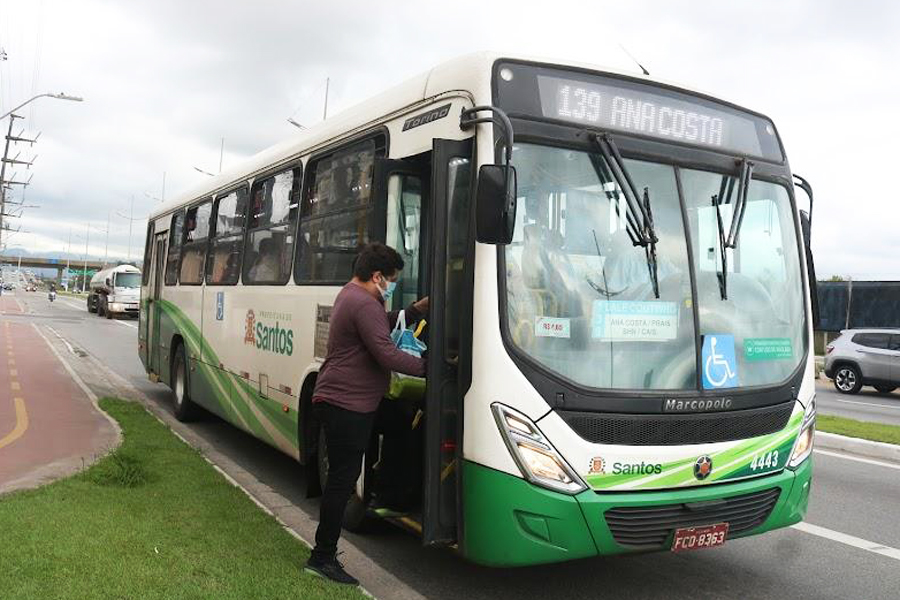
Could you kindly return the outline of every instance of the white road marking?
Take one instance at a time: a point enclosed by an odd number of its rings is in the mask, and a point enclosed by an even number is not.
[[[791,527],[806,533],[841,543],[850,546],[885,556],[896,560],[900,560],[900,549],[890,547],[818,526],[805,522],[801,522]]]
[[[73,346],[53,328],[47,325],[46,328],[65,344],[70,353],[77,356],[77,354]],[[33,324],[36,328],[37,328],[37,324]],[[37,333],[40,333],[39,329]]]
[[[862,402],[846,400],[838,399],[831,399],[832,401],[846,403],[850,404],[870,406],[891,409],[900,410],[900,406],[894,405],[894,406],[886,404],[874,403]]]
[[[66,305],[72,308],[79,310],[86,310],[84,306],[76,305],[68,301],[62,300],[57,299],[58,302],[61,302]]]
[[[136,329],[137,325],[123,321],[119,320],[115,320],[115,322],[122,325],[127,327]]]
[[[864,463],[884,467],[900,470],[900,464],[889,463],[871,459],[852,456],[840,453],[817,449],[813,452],[820,454]]]

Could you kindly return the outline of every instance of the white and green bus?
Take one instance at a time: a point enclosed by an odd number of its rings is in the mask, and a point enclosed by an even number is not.
[[[310,410],[311,395],[325,352],[331,306],[361,245],[381,240],[401,252],[407,264],[393,299],[395,308],[431,296],[425,397],[381,402],[413,402],[418,451],[406,454],[421,480],[413,511],[394,520],[416,531],[426,545],[449,545],[470,560],[489,565],[525,565],[628,552],[703,548],[799,522],[807,509],[815,417],[812,273],[808,214],[797,209],[792,172],[772,120],[755,112],[676,85],[594,67],[478,53],[448,62],[296,135],[161,206],[149,217],[138,350],[150,377],[172,386],[176,415],[186,420],[201,406],[301,462],[313,489],[327,467],[324,444]],[[356,528],[365,521],[384,433],[375,431],[345,524]]]

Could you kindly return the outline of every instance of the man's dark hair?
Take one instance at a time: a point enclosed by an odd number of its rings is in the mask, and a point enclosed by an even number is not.
[[[373,242],[363,247],[356,258],[353,270],[354,276],[365,282],[371,279],[374,272],[379,271],[386,277],[391,277],[398,271],[403,269],[404,261],[398,252],[392,248],[379,242]]]

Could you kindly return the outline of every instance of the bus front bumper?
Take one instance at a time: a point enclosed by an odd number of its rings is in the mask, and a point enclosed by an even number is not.
[[[608,510],[630,507],[657,507],[690,504],[761,493],[777,488],[777,500],[767,517],[759,524],[728,538],[749,536],[802,521],[806,511],[811,481],[812,458],[808,458],[796,471],[785,470],[780,473],[729,484],[716,484],[693,488],[653,492],[603,493],[587,490],[573,497],[535,486],[520,478],[466,461],[463,468],[464,522],[462,552],[471,561],[493,566],[514,566],[565,561],[592,556],[651,550],[667,550],[671,543],[671,531],[660,546],[653,548],[624,545],[616,540],[604,517]]]

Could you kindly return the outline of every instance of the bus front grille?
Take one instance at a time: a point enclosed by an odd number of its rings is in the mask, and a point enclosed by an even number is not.
[[[625,445],[678,445],[711,443],[747,439],[780,431],[786,426],[795,404],[792,400],[772,406],[721,413],[669,414],[630,414],[592,413],[560,410],[557,414],[581,437],[591,443]]]
[[[762,524],[768,517],[776,503],[781,489],[776,487],[762,491],[723,499],[715,502],[678,504],[644,507],[625,507],[609,509],[605,513],[605,520],[616,542],[625,547],[644,550],[658,550],[665,546],[676,529],[721,523],[729,523],[728,538],[744,533]]]

